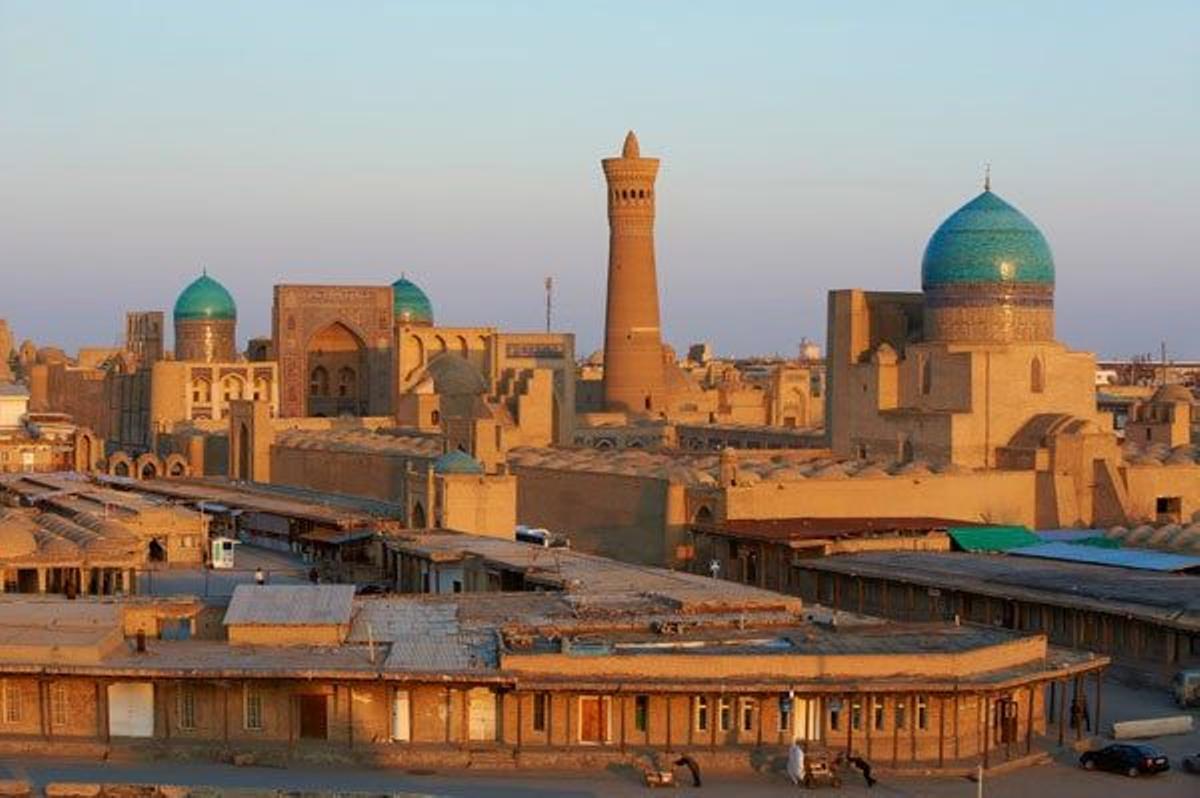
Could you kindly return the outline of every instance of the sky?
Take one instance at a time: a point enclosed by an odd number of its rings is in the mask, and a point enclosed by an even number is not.
[[[1200,2],[1169,2],[647,2],[164,2],[0,0],[0,312],[20,338],[68,348],[118,343],[126,309],[170,309],[178,292],[203,269],[229,287],[239,306],[239,338],[270,334],[271,285],[283,282],[388,284],[403,272],[430,294],[439,323],[536,330],[544,324],[544,276],[555,279],[554,327],[575,333],[581,355],[600,346],[608,240],[601,158],[617,154],[627,128],[637,130],[643,155],[659,157],[657,251],[664,334],[678,348],[708,340],[719,354],[794,353],[801,338],[824,340],[826,291],[833,288],[919,290],[922,249],[941,220],[979,191],[985,162],[992,164],[993,190],[1028,214],[1048,237],[1056,259],[1058,335],[1067,345],[1116,357],[1167,348],[1171,357],[1200,357],[1200,259]]]

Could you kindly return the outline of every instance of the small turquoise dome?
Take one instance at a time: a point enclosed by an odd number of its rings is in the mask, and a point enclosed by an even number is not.
[[[203,274],[184,289],[176,301],[173,314],[176,321],[206,320],[236,320],[236,305],[231,295],[219,282]]]
[[[475,474],[480,475],[484,474],[484,467],[480,462],[468,454],[459,450],[451,450],[440,456],[434,463],[434,472],[438,474]]]
[[[394,303],[394,317],[398,321],[414,324],[422,324],[431,325],[433,321],[433,310],[430,300],[421,288],[405,277],[401,277],[392,284]]]
[[[994,283],[1021,283],[1054,286],[1054,264],[1049,245],[1040,231],[1025,215],[989,190],[985,190],[946,219],[933,234],[926,248],[922,264],[922,288],[961,284]]]

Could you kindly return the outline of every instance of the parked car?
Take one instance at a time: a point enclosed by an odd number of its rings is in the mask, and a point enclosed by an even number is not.
[[[1183,769],[1189,773],[1200,774],[1200,753],[1196,753],[1196,754],[1185,756],[1183,760]]]
[[[1150,745],[1140,744],[1118,743],[1100,749],[1084,752],[1080,758],[1080,765],[1087,770],[1096,769],[1119,773],[1132,777],[1144,774],[1153,774],[1169,770],[1169,760],[1162,752]]]

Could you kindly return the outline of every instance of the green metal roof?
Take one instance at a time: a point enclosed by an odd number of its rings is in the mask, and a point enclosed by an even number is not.
[[[992,526],[988,527],[956,527],[947,530],[957,549],[969,552],[1003,552],[1013,549],[1042,543],[1041,539],[1022,526]]]

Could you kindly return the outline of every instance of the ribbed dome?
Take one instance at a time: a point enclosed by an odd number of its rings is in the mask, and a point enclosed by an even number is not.
[[[476,474],[481,475],[485,472],[483,465],[470,455],[458,450],[451,450],[439,457],[434,464],[434,472],[438,474]]]
[[[955,284],[1000,283],[1020,283],[1054,286],[1054,265],[1049,245],[1037,227],[1021,212],[987,189],[947,218],[934,233],[926,248],[922,264],[922,289]]]
[[[429,325],[433,325],[433,311],[431,303],[428,297],[421,288],[404,276],[392,283],[394,302],[394,315],[396,320],[404,323]]]
[[[184,289],[176,301],[173,314],[176,321],[206,320],[236,320],[236,305],[231,295],[221,284],[204,273]]]

